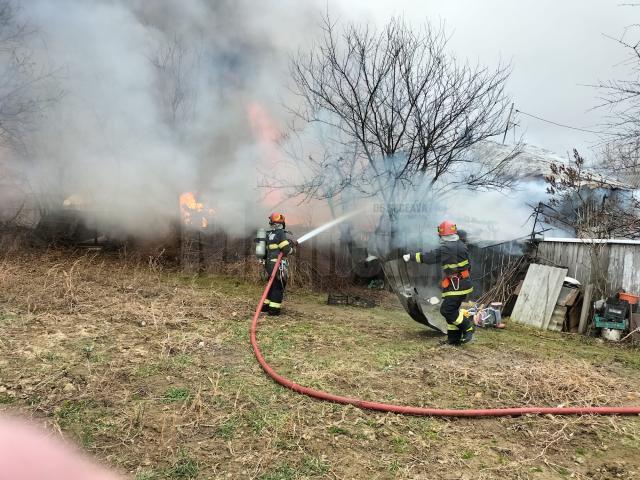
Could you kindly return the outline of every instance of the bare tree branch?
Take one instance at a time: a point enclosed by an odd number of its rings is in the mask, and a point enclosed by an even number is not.
[[[322,39],[310,50],[298,53],[291,61],[291,74],[301,106],[291,111],[306,125],[321,125],[323,130],[331,131],[334,141],[332,147],[321,149],[321,154],[298,154],[294,158],[308,174],[308,180],[290,186],[294,192],[308,198],[331,198],[350,188],[366,196],[379,196],[387,206],[396,201],[405,187],[442,182],[455,186],[494,188],[504,186],[507,178],[501,175],[503,167],[519,155],[517,149],[496,162],[476,163],[475,175],[450,178],[458,165],[473,163],[472,148],[493,137],[505,134],[509,102],[505,87],[510,71],[509,65],[490,69],[460,61],[446,52],[448,39],[442,28],[426,24],[421,31],[412,30],[402,19],[392,19],[380,32],[367,25],[348,24],[340,29],[327,15],[322,24]]]
[[[62,92],[53,92],[48,89],[44,88],[45,80],[53,78],[54,72],[40,70],[33,60],[31,52],[27,45],[28,38],[35,34],[35,30],[24,24],[19,23],[16,17],[16,8],[13,2],[9,0],[1,0],[0,5],[0,147],[16,149],[24,146],[24,139],[32,125],[32,121],[38,114],[42,113],[47,106],[56,101],[62,96]]]

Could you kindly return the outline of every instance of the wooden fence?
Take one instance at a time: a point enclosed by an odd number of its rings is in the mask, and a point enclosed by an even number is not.
[[[201,272],[233,274],[246,280],[259,279],[262,268],[254,255],[255,244],[252,237],[234,238],[223,232],[205,232],[197,230],[184,229],[181,238],[181,265],[184,272],[189,274]],[[353,282],[356,276],[361,276],[363,270],[353,263],[349,247],[338,241],[336,234],[327,233],[322,239],[315,237],[297,248],[296,254],[289,259],[289,277],[291,285],[307,286],[323,290],[341,287]],[[371,278],[375,278],[377,272],[364,270]]]
[[[497,284],[504,272],[510,268],[514,262],[530,251],[530,245],[528,242],[521,240],[515,240],[489,245],[469,245],[470,259],[472,267],[472,280],[474,288],[474,292],[471,298],[477,298]]]
[[[575,278],[585,285],[589,283],[602,286],[605,294],[611,294],[621,288],[630,293],[640,293],[640,241],[630,240],[617,240],[613,239],[601,240],[562,238],[547,238],[540,242],[537,249],[536,260],[550,265],[568,268],[568,276]]]

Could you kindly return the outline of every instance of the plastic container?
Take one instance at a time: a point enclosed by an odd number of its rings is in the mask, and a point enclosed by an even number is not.
[[[628,293],[619,293],[619,298],[621,301],[625,301],[629,303],[630,305],[634,305],[637,304],[640,299],[640,296]]]
[[[619,342],[621,340],[622,334],[622,330],[605,328],[602,328],[601,337],[609,341],[615,342]]]

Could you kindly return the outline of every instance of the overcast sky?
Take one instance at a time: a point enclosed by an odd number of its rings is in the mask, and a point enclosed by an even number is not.
[[[624,0],[351,0],[344,2],[332,0],[343,17],[384,23],[391,15],[402,15],[411,22],[420,23],[427,17],[436,22],[443,20],[452,36],[450,46],[457,56],[495,66],[500,59],[512,63],[513,72],[509,85],[517,109],[560,123],[583,128],[598,130],[606,112],[602,110],[590,111],[597,103],[597,91],[584,85],[596,83],[600,80],[623,77],[629,73],[629,67],[620,64],[629,56],[617,43],[603,34],[619,37],[626,26],[640,19],[640,7],[619,6]],[[564,155],[574,147],[591,155],[588,149],[599,139],[594,135],[557,127],[520,115],[518,133],[525,135],[525,141]]]

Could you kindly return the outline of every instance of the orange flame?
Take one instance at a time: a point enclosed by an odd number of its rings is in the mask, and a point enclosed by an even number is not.
[[[281,152],[277,142],[282,139],[283,133],[278,126],[265,107],[260,102],[251,102],[247,107],[247,117],[253,134],[261,153],[258,163],[259,169],[273,172],[277,170],[282,159]],[[265,194],[263,204],[270,209],[274,209],[285,202],[286,198],[282,191],[275,189]],[[291,211],[287,211],[287,216],[292,217]]]
[[[204,204],[196,199],[196,195],[192,192],[185,192],[180,195],[179,200],[181,214],[183,223],[186,225],[192,225],[197,224],[203,229],[209,228],[210,218],[215,214],[215,210],[211,208],[205,209]]]

